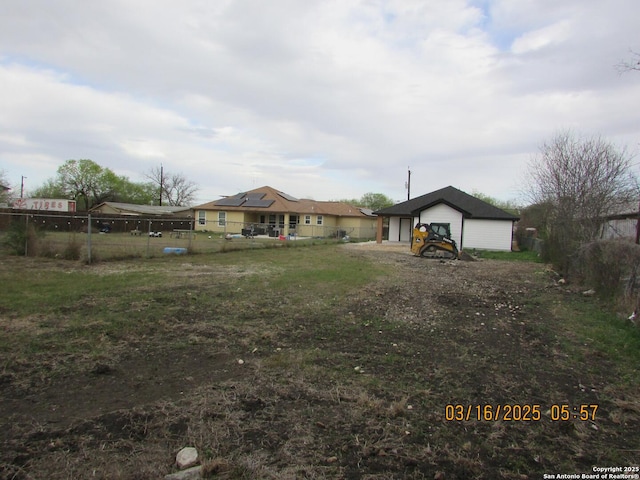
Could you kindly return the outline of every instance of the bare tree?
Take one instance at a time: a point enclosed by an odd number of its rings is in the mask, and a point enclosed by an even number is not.
[[[198,189],[196,184],[188,180],[181,174],[171,174],[165,177],[165,182],[163,190],[170,205],[177,206],[185,206],[190,204],[193,200]]]
[[[0,203],[9,203],[11,196],[11,187],[8,180],[7,176],[4,170],[0,170]]]
[[[557,134],[540,148],[540,154],[533,159],[529,166],[528,175],[530,182],[527,193],[533,204],[545,204],[549,206],[546,246],[548,258],[566,273],[570,256],[579,245],[598,238],[607,215],[615,213],[638,195],[637,180],[631,172],[630,157],[625,150],[618,150],[615,146],[598,136],[579,138],[569,130]]]
[[[193,202],[195,195],[198,190],[197,185],[193,182],[188,180],[181,174],[173,174],[165,172],[162,166],[155,167],[148,173],[144,175],[153,182],[158,187],[158,198],[160,205],[164,202],[171,206],[186,206]]]
[[[620,74],[632,71],[640,71],[640,53],[630,50],[631,58],[630,60],[623,60],[618,63],[615,66],[617,70]]]

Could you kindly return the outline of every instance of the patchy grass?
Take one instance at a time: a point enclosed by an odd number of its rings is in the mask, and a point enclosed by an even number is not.
[[[501,251],[479,250],[474,249],[466,252],[478,258],[483,259],[514,261],[534,262],[541,263],[542,261],[540,257],[536,252],[528,250],[512,251],[507,252]]]
[[[223,235],[196,232],[190,237],[171,237],[168,232],[162,237],[150,237],[145,233],[135,237],[127,233],[92,233],[90,238],[86,233],[68,232],[35,231],[29,238],[29,255],[64,260],[82,260],[89,263],[105,261],[124,260],[168,256],[163,252],[166,247],[186,248],[189,254],[204,254],[233,252],[241,250],[289,248],[296,248],[321,245],[335,245],[339,240],[328,238],[304,238],[283,241],[267,237],[225,239]],[[6,242],[10,235],[0,233],[1,238],[0,247],[5,253],[24,254],[24,237],[18,237],[11,243],[15,243],[15,248],[8,248]]]
[[[174,454],[186,445],[198,447],[207,476],[232,479],[516,479],[541,478],[544,473],[589,473],[594,465],[637,465],[640,419],[637,329],[603,311],[596,301],[557,287],[538,263],[483,260],[476,262],[442,262],[416,258],[404,252],[372,252],[361,246],[316,245],[312,248],[254,249],[180,257],[171,256],[91,265],[45,259],[4,258],[0,281],[9,287],[0,293],[0,427],[0,477],[5,478],[95,478],[156,479],[174,470]],[[574,406],[598,404],[594,419],[553,419],[561,405]],[[540,406],[538,419],[523,420],[522,412],[535,405]],[[511,419],[490,414],[505,405],[512,405]],[[461,419],[451,415],[462,408]]]
[[[640,329],[627,320],[611,311],[607,303],[599,304],[590,299],[576,297],[557,304],[554,311],[565,331],[567,351],[578,353],[580,362],[593,355],[608,358],[617,369],[620,378],[625,378],[632,384],[640,384],[640,372],[637,367],[640,363]],[[577,349],[571,347],[576,344],[589,347]]]

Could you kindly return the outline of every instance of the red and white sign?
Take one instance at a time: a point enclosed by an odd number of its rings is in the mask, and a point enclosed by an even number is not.
[[[76,200],[51,199],[31,198],[21,198],[13,201],[13,208],[17,209],[40,210],[47,211],[72,212],[76,211]]]

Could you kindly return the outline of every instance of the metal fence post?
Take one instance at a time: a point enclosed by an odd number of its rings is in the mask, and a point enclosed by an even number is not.
[[[29,231],[28,227],[29,221],[28,223],[29,217],[28,213],[27,215],[25,215],[26,220],[25,225],[25,257],[28,256],[28,245]]]
[[[87,219],[87,260],[90,265],[92,262],[92,247],[91,240],[92,224],[91,215],[89,212]]]
[[[147,250],[146,255],[148,259],[150,255],[150,247],[151,229],[152,222],[153,221],[149,220],[148,228],[147,243]]]

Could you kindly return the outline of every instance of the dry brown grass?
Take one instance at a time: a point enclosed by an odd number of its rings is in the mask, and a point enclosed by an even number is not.
[[[401,254],[365,252],[367,247],[339,247],[324,252],[264,257],[258,254],[168,260],[160,262],[68,267],[49,262],[51,283],[75,277],[83,292],[70,302],[50,297],[54,307],[35,316],[28,302],[2,314],[2,412],[0,478],[93,478],[157,479],[174,470],[175,453],[186,445],[197,446],[207,477],[235,479],[495,479],[540,478],[543,472],[588,472],[595,458],[603,464],[633,464],[640,425],[637,379],[623,364],[624,350],[617,358],[570,322],[575,300],[582,306],[591,301],[556,285],[541,266],[480,261],[458,267]],[[450,422],[444,418],[446,404],[542,404],[543,419],[535,422],[467,420]],[[600,408],[595,422],[551,422],[548,409],[552,403],[598,403]],[[383,265],[388,273],[380,278],[368,265]],[[24,263],[22,270],[35,274],[37,267]],[[21,334],[21,344],[9,342]]]

